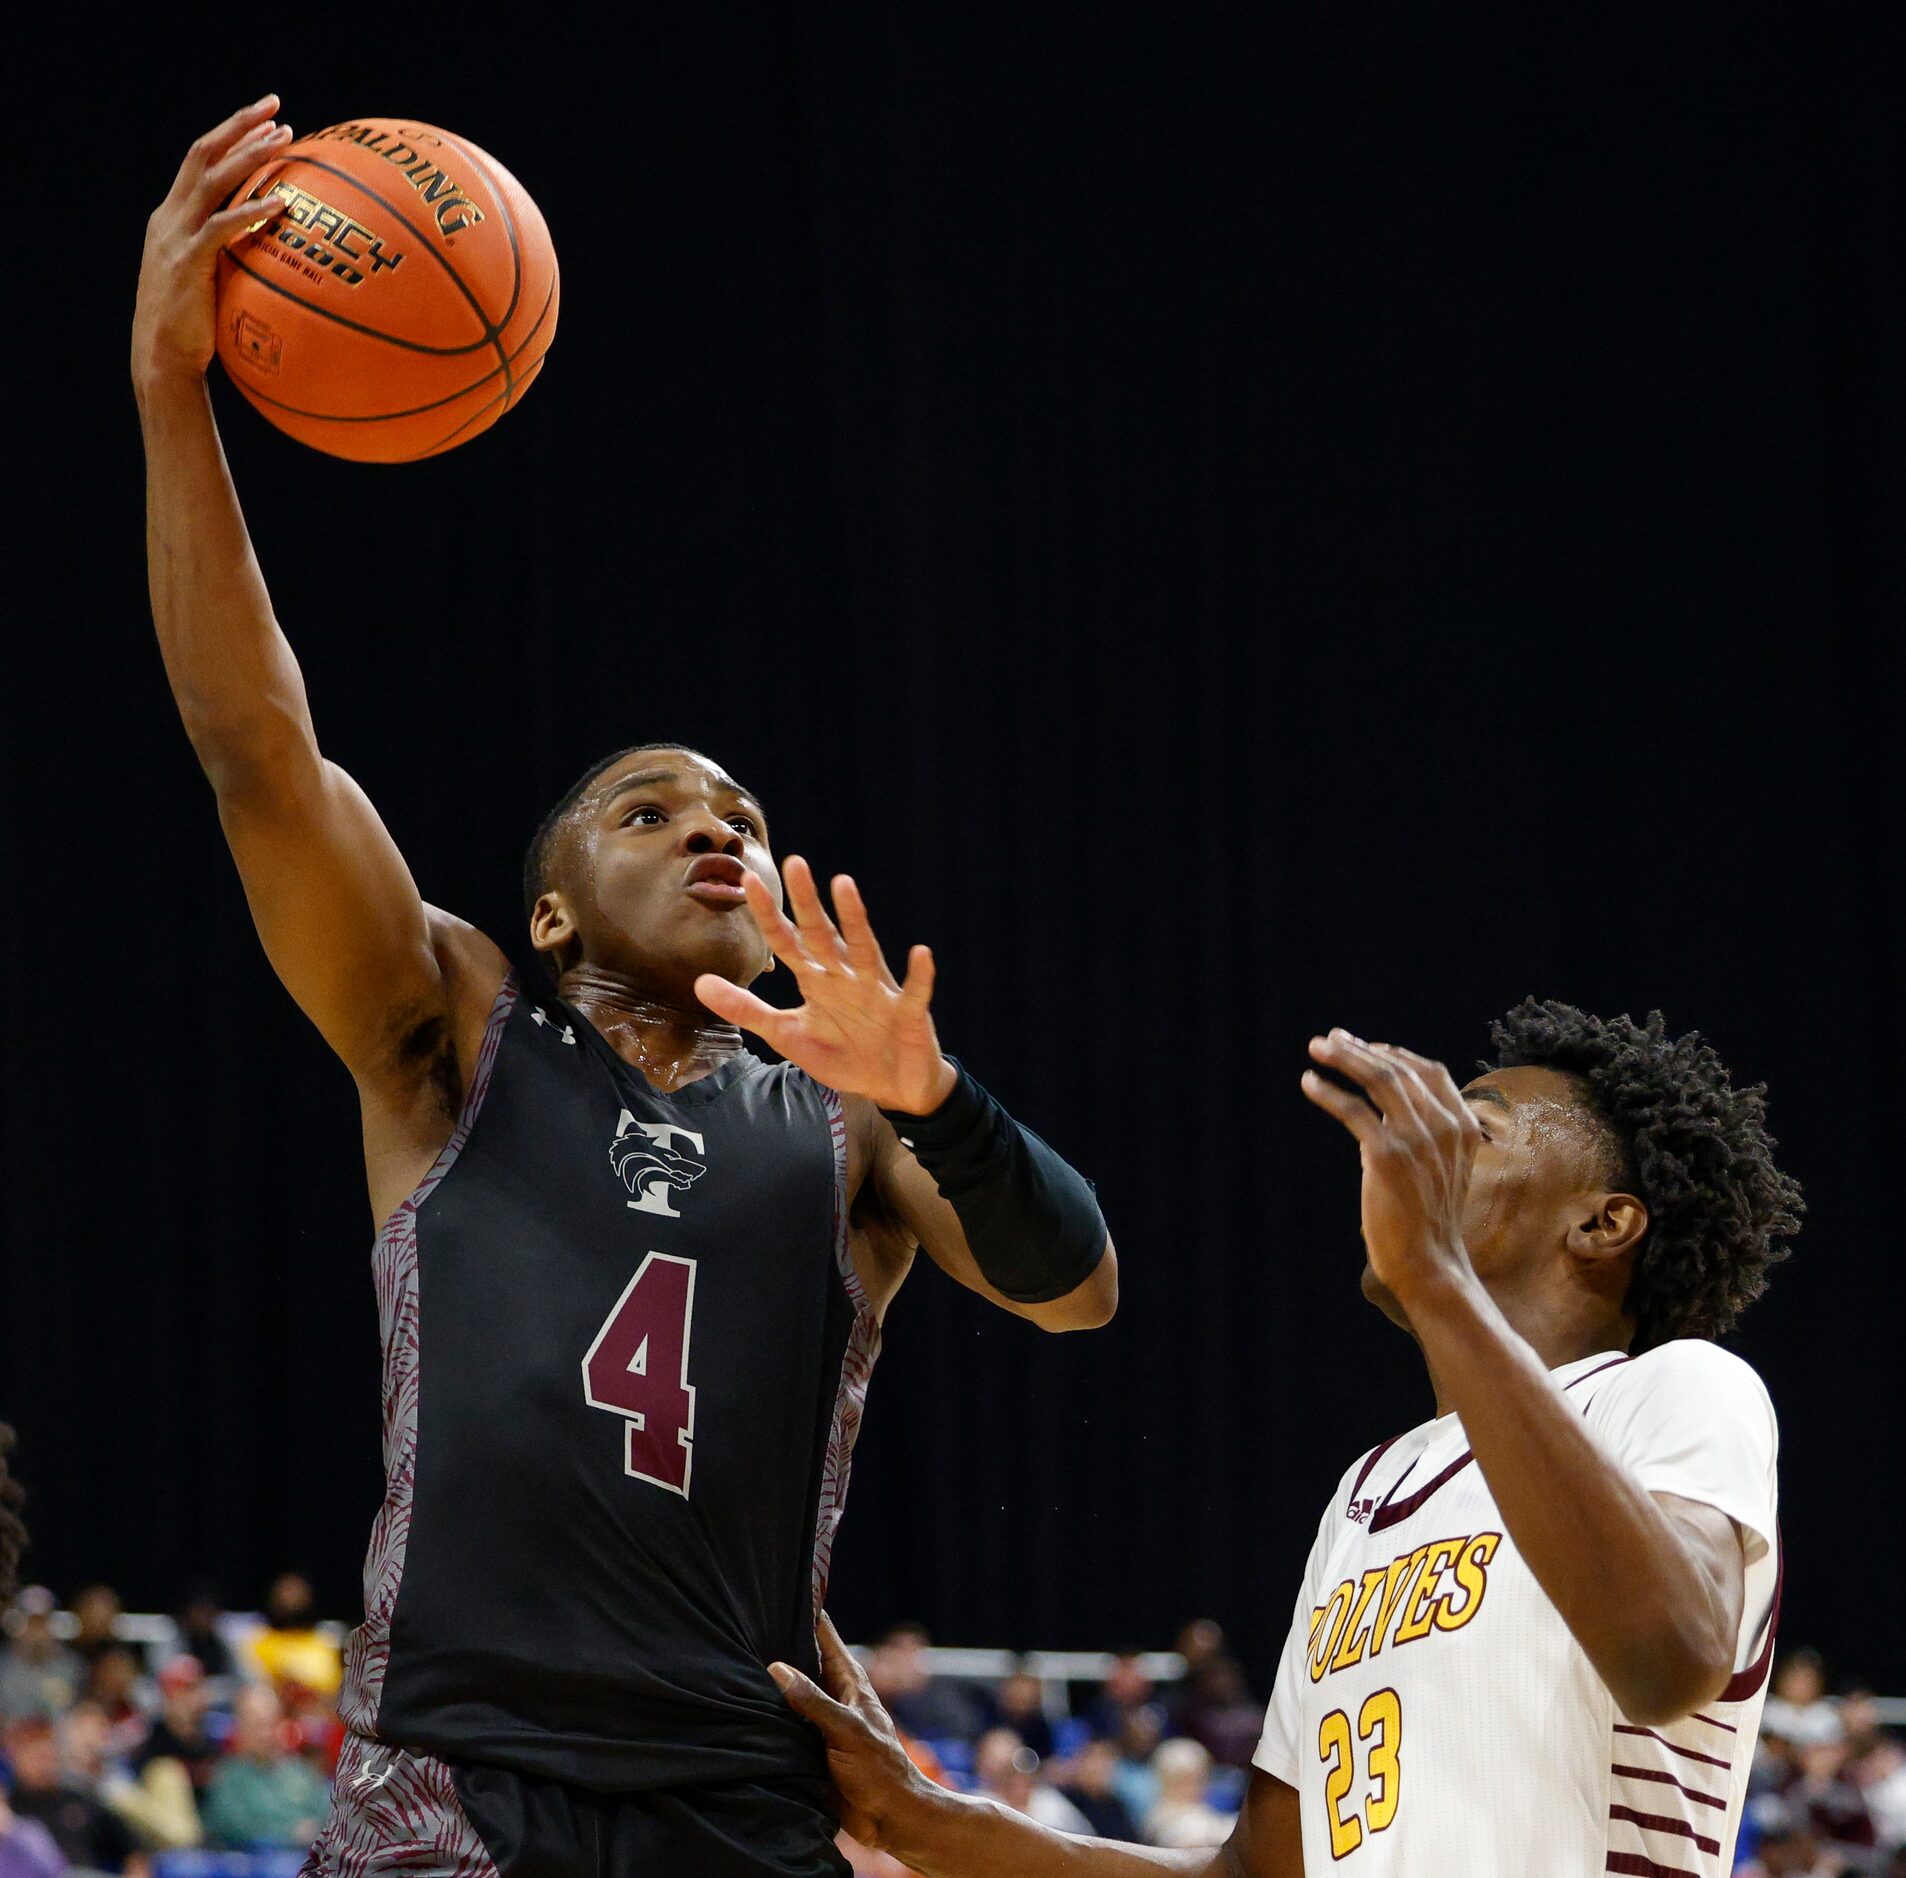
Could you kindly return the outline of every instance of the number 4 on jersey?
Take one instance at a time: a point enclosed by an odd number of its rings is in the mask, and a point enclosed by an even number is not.
[[[689,1497],[696,1392],[687,1379],[696,1261],[650,1251],[598,1332],[582,1364],[587,1403],[627,1418],[625,1473]]]

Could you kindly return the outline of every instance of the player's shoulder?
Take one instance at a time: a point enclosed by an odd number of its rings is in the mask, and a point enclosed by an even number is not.
[[[1686,1338],[1667,1341],[1611,1368],[1595,1399],[1595,1407],[1606,1409],[1647,1400],[1670,1399],[1711,1406],[1717,1413],[1751,1404],[1773,1414],[1771,1399],[1761,1375],[1739,1355],[1705,1339]]]

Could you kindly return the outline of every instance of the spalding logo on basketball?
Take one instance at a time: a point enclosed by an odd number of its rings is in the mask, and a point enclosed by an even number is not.
[[[366,118],[340,124],[296,140],[246,181],[233,200],[257,199],[260,223],[219,256],[218,351],[227,373],[248,400],[285,433],[330,454],[365,461],[410,461],[454,448],[488,428],[523,395],[541,367],[558,319],[558,270],[548,229],[533,200],[504,167],[469,141],[409,120]]]

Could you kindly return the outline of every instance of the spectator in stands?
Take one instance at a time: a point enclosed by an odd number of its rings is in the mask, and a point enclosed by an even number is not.
[[[1794,1809],[1804,1812],[1818,1839],[1829,1846],[1869,1851],[1876,1845],[1874,1826],[1860,1790],[1845,1776],[1849,1752],[1844,1740],[1812,1742],[1798,1750],[1799,1776],[1781,1795]]]
[[[1129,1711],[1117,1741],[1119,1760],[1114,1780],[1115,1790],[1133,1819],[1142,1824],[1158,1801],[1158,1778],[1152,1762],[1162,1739],[1162,1719],[1155,1706],[1147,1705]]]
[[[66,1860],[49,1832],[39,1821],[15,1815],[9,1803],[10,1780],[0,1762],[0,1878],[57,1878],[66,1868]]]
[[[1761,1733],[1798,1749],[1814,1743],[1839,1741],[1843,1732],[1835,1705],[1827,1698],[1825,1666],[1818,1652],[1799,1648],[1785,1656],[1778,1665],[1764,1706]]]
[[[1222,1845],[1230,1835],[1234,1820],[1210,1806],[1205,1796],[1213,1766],[1208,1752],[1195,1740],[1180,1738],[1164,1741],[1152,1762],[1158,1783],[1158,1799],[1143,1823],[1144,1837],[1150,1844],[1164,1848],[1185,1849]]]
[[[158,1677],[162,1706],[133,1761],[134,1772],[141,1774],[156,1760],[172,1760],[183,1768],[195,1793],[208,1787],[219,1752],[206,1730],[206,1720],[212,1704],[212,1692],[205,1672],[195,1655],[179,1655],[169,1661]]]
[[[1839,1712],[1849,1756],[1847,1777],[1860,1791],[1875,1829],[1876,1840],[1883,1848],[1906,1847],[1906,1752],[1897,1740],[1880,1726],[1875,1700],[1868,1691],[1853,1691],[1843,1701]]]
[[[1249,1766],[1264,1728],[1263,1707],[1253,1699],[1240,1667],[1227,1655],[1216,1655],[1203,1661],[1189,1679],[1179,1707],[1178,1724],[1182,1734],[1200,1744],[1221,1765],[1242,1769]]]
[[[1115,1653],[1099,1696],[1090,1709],[1087,1718],[1093,1734],[1104,1739],[1116,1741],[1122,1732],[1126,1718],[1134,1709],[1156,1706],[1155,1688],[1141,1668],[1141,1651],[1126,1647]]]
[[[132,1649],[122,1643],[111,1646],[94,1658],[82,1698],[98,1705],[111,1731],[113,1757],[129,1761],[142,1745],[150,1728],[150,1716],[141,1699],[143,1674],[141,1662]]]
[[[232,1653],[220,1629],[223,1612],[220,1601],[210,1587],[201,1587],[178,1614],[176,1620],[181,1652],[196,1659],[206,1677],[217,1680],[235,1677],[238,1672]]]
[[[955,1681],[934,1677],[927,1666],[928,1632],[916,1623],[894,1625],[872,1652],[867,1667],[873,1686],[901,1731],[929,1741],[973,1741],[984,1726],[984,1710],[971,1692]]]
[[[1043,1761],[1053,1754],[1053,1731],[1045,1711],[1045,1689],[1023,1660],[1002,1680],[995,1693],[996,1725],[1011,1730]]]
[[[1011,1729],[997,1728],[984,1733],[975,1749],[975,1773],[980,1790],[1051,1829],[1081,1836],[1091,1832],[1085,1816],[1040,1774],[1040,1759]]]
[[[1848,1869],[1840,1859],[1824,1857],[1803,1812],[1788,1806],[1778,1795],[1766,1794],[1749,1803],[1747,1822],[1757,1839],[1755,1855],[1736,1869],[1735,1878],[1837,1878]]]
[[[8,1622],[16,1634],[0,1658],[0,1721],[49,1718],[64,1712],[77,1697],[87,1666],[54,1635],[52,1621],[57,1605],[52,1591],[37,1585],[22,1590]]]
[[[1134,1817],[1117,1791],[1119,1749],[1109,1740],[1097,1739],[1088,1742],[1075,1758],[1070,1778],[1059,1789],[1084,1817],[1093,1833],[1102,1838],[1135,1843],[1141,1838]]]
[[[342,1683],[341,1653],[337,1645],[322,1635],[316,1627],[314,1594],[308,1581],[296,1572],[284,1572],[273,1581],[265,1602],[265,1627],[252,1639],[252,1651],[262,1673],[276,1685],[292,1683],[321,1697],[335,1697]]]
[[[315,1838],[328,1809],[328,1792],[321,1774],[291,1750],[285,1737],[283,1707],[275,1690],[260,1684],[241,1689],[234,1704],[232,1750],[216,1769],[201,1813],[206,1834],[215,1843],[231,1849],[303,1849]]]
[[[76,1626],[70,1647],[89,1667],[103,1652],[120,1646],[117,1629],[123,1606],[119,1593],[109,1585],[96,1584],[85,1587],[75,1594],[71,1607]]]
[[[146,1866],[131,1830],[98,1795],[64,1774],[59,1737],[52,1722],[40,1720],[15,1723],[6,1734],[6,1748],[13,1767],[14,1786],[10,1801],[13,1813],[44,1825],[69,1865],[92,1871],[130,1874],[140,1878]]]
[[[179,1768],[153,1772],[148,1780],[135,1780],[127,1762],[116,1750],[113,1731],[103,1708],[91,1699],[82,1699],[67,1715],[61,1729],[62,1763],[68,1784],[107,1806],[133,1834],[143,1850],[166,1850],[197,1844],[201,1835],[188,1777]]]

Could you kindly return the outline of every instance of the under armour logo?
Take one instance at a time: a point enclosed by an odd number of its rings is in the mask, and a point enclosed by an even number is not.
[[[532,1008],[530,1016],[533,1022],[539,1026],[551,1025],[553,1021],[540,1006]],[[573,1046],[576,1040],[573,1025],[564,1023],[560,1032],[560,1039],[564,1044]]]
[[[633,1197],[626,1204],[633,1210],[675,1218],[681,1216],[669,1202],[670,1191],[684,1192],[707,1171],[704,1165],[674,1147],[676,1141],[686,1142],[698,1156],[706,1152],[701,1134],[666,1123],[639,1121],[625,1108],[620,1114],[617,1133],[610,1150],[613,1166]]]

